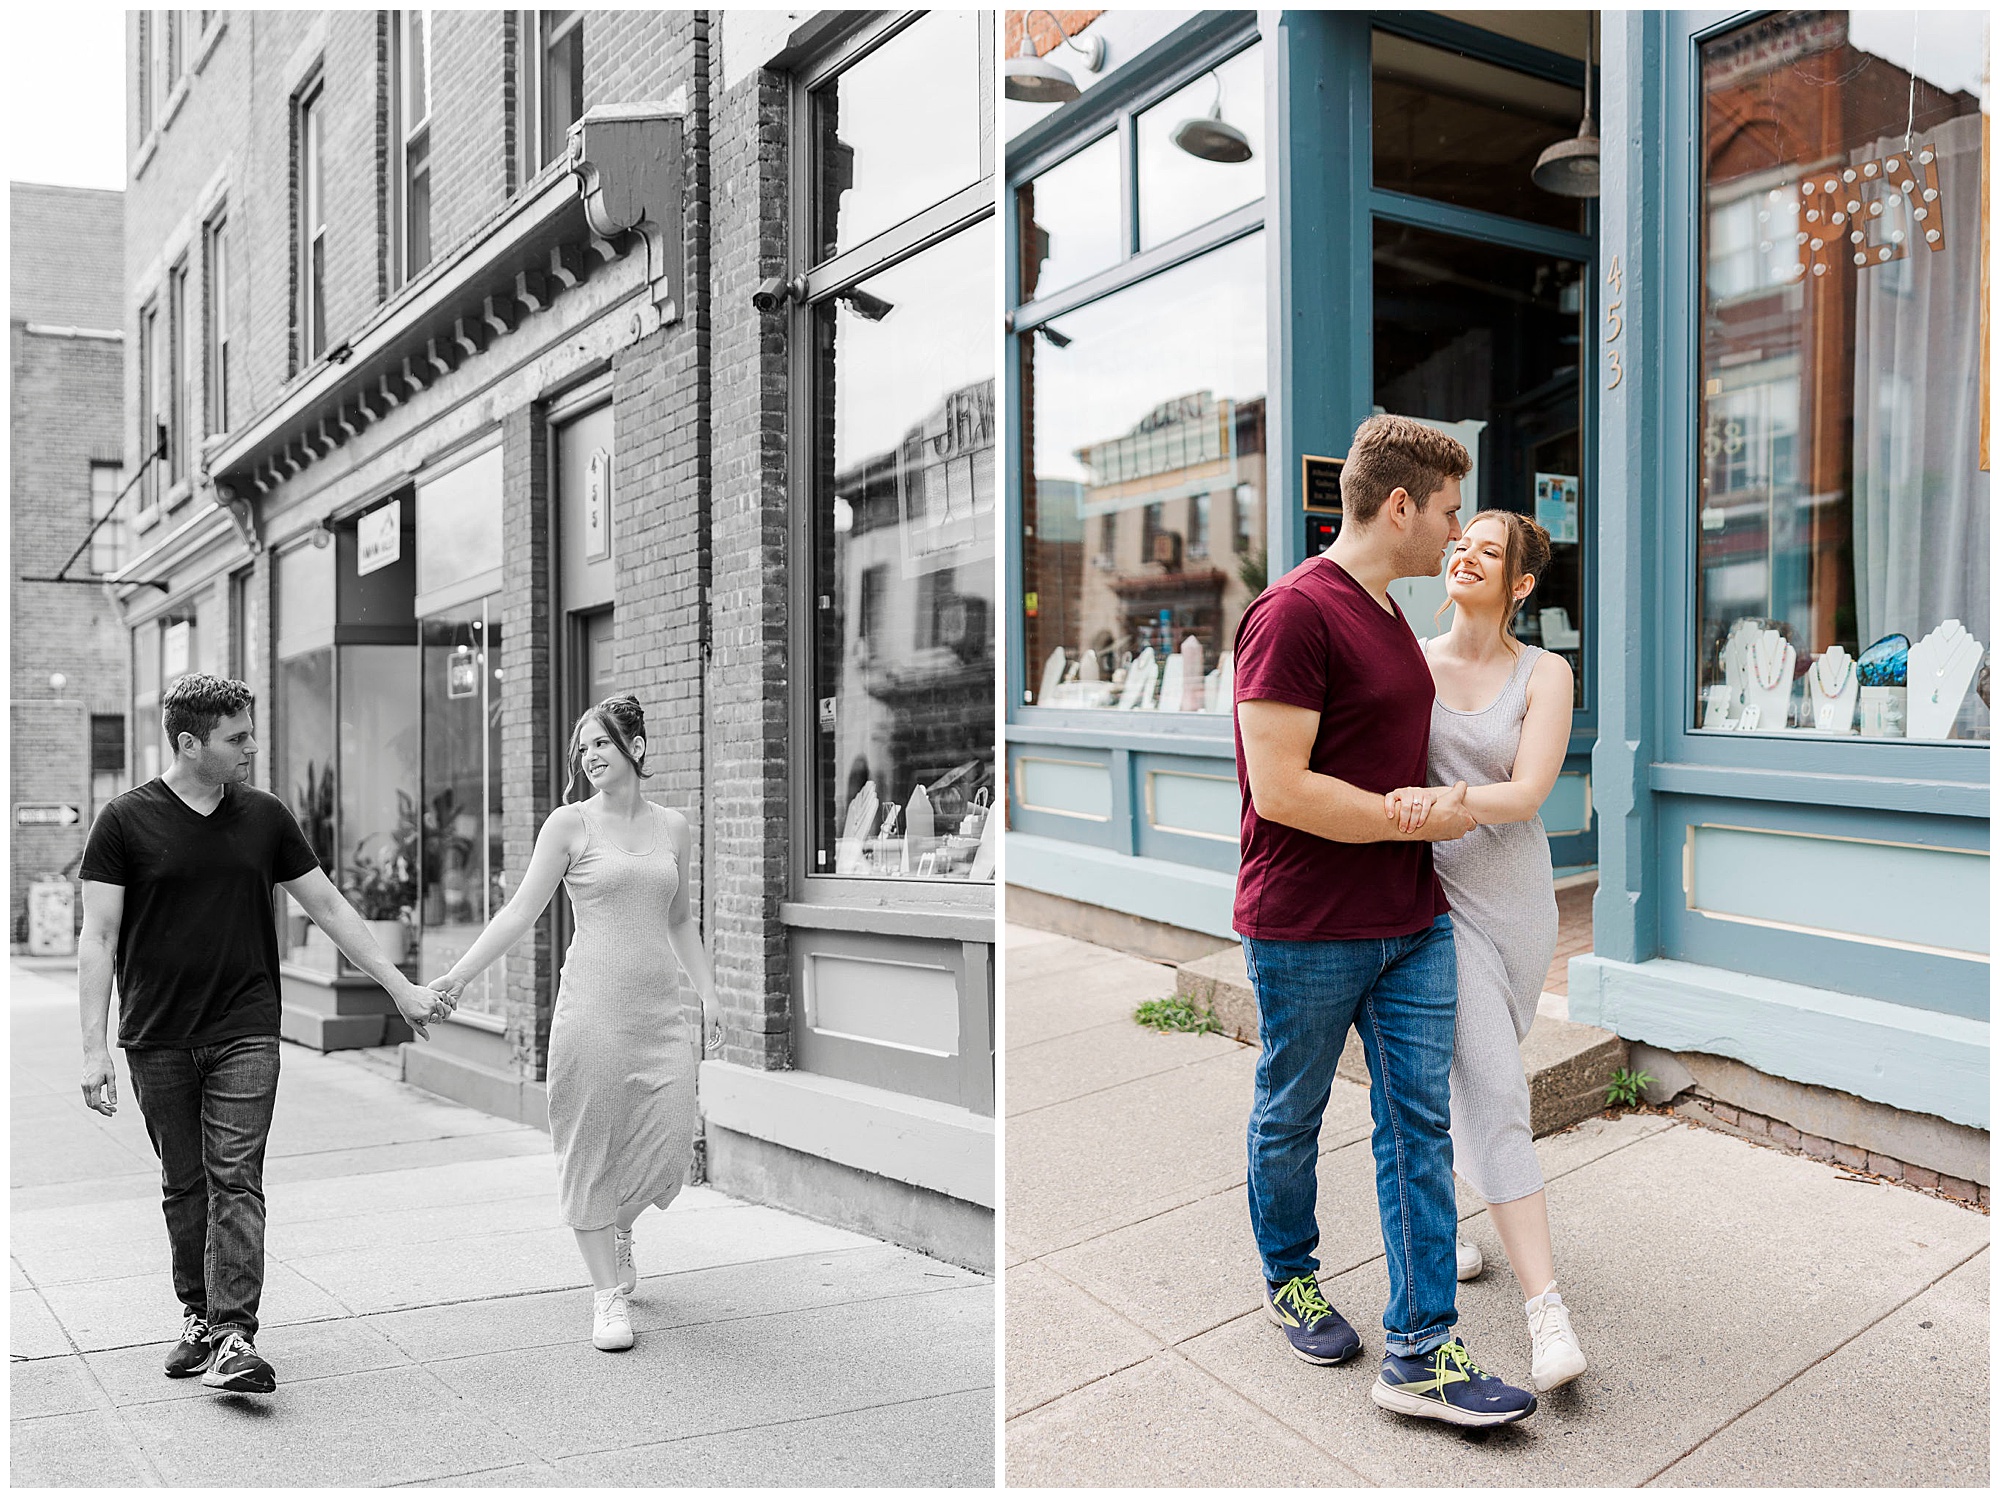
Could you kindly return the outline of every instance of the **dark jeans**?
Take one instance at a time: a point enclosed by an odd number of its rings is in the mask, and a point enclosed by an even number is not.
[[[1316,1272],[1318,1139],[1338,1062],[1350,1027],[1359,1033],[1369,1071],[1376,1183],[1390,1294],[1383,1321],[1390,1352],[1418,1356],[1449,1340],[1456,1318],[1456,1210],[1449,1131],[1449,1082],[1458,994],[1456,954],[1450,916],[1442,915],[1425,931],[1398,938],[1313,941],[1243,940],[1248,971],[1259,1005],[1261,1047],[1249,1131],[1249,1198],[1253,1227],[1267,1280],[1278,1282]]]
[[[127,1064],[152,1144],[161,1161],[165,1216],[170,1240],[174,1287],[186,1314],[201,1315],[216,1332],[231,1327],[254,1339],[264,1273],[265,1202],[261,1177],[279,1076],[279,1039],[274,1036],[250,1036],[192,1049],[128,1049]]]

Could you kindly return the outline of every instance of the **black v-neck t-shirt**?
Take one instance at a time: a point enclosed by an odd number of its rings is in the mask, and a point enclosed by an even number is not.
[[[125,893],[115,964],[120,1006],[117,1044],[128,1049],[193,1048],[247,1036],[279,1034],[280,1004],[279,950],[271,897],[274,884],[299,878],[319,863],[288,807],[274,795],[248,786],[228,784],[215,810],[203,817],[157,777],[117,797],[103,808],[92,827],[81,867],[83,880],[123,886]]]

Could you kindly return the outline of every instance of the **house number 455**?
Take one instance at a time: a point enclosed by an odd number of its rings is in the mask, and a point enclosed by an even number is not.
[[[1611,259],[1606,275],[1606,284],[1611,294],[1606,305],[1606,330],[1604,340],[1607,350],[1607,391],[1618,388],[1623,379],[1622,351],[1616,347],[1624,329],[1624,321],[1621,314],[1623,287],[1621,259],[1615,254]]]

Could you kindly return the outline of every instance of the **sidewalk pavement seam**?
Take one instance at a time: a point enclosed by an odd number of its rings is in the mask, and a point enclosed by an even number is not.
[[[991,1381],[958,1388],[939,1388],[920,1395],[790,1417],[784,1419],[695,1432],[669,1440],[645,1442],[637,1445],[618,1445],[575,1451],[555,1460],[568,1461],[618,1452],[636,1452],[666,1448],[694,1441],[758,1431],[772,1430],[878,1410],[892,1409],[939,1399],[977,1393],[993,1387]]]
[[[1201,1058],[1137,1078],[1124,1078],[1101,1087],[1007,1114],[1008,1120],[1027,1117],[1052,1108],[1067,1106],[1085,1098],[1100,1096],[1140,1080],[1153,1080],[1170,1075],[1177,1070],[1187,1070],[1236,1060],[1235,1053],[1222,1053]],[[1040,1042],[1032,1042],[1029,1046],[1068,1041],[1091,1032],[1086,1030]],[[1128,1020],[1120,1020],[1101,1026],[1092,1026],[1091,1030],[1112,1028],[1113,1026],[1134,1023]],[[1240,1042],[1235,1042],[1239,1050],[1249,1049]]]
[[[1029,1260],[1085,1299],[1097,1305],[1113,1318],[1135,1332],[1150,1345],[1150,1350],[1142,1357],[1096,1375],[1073,1387],[1054,1394],[1043,1400],[1013,1412],[1006,1417],[1009,1422],[1068,1397],[1103,1380],[1147,1361],[1161,1352],[1173,1350],[1170,1345],[1146,1328],[1133,1321],[1118,1309],[1044,1259]]]
[[[101,1416],[107,1416],[114,1438],[139,1469],[145,1472],[154,1487],[167,1486],[164,1475],[146,1451],[143,1443],[131,1428],[123,1408],[118,1404],[85,1354],[76,1345],[67,1327],[57,1322],[74,1350],[69,1356],[74,1357],[85,1375]],[[46,1360],[11,1360],[15,1362],[45,1361]],[[54,1314],[43,1300],[44,1308]]]
[[[1922,1295],[1990,1249],[1989,1243],[1982,1245],[1898,1302],[1759,1397],[1636,1485],[1640,1487],[1650,1486],[1674,1468],[1812,1371],[1825,1363],[1862,1336],[1873,1330]]]
[[[1356,1486],[1374,1487],[1379,1485],[1343,1461],[1283,1416],[1246,1397],[1243,1393],[1188,1357],[1176,1346],[1166,1349],[1167,1353],[1211,1383],[1229,1392],[1299,1439],[1333,1465],[1353,1478]]]

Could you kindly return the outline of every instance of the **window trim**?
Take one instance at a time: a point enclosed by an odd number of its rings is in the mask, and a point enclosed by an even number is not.
[[[115,461],[93,460],[88,465],[90,480],[90,520],[95,527],[85,559],[85,569],[93,575],[106,576],[118,572],[128,559],[131,536],[126,518],[117,513],[119,493],[123,486],[124,464]],[[99,472],[111,473],[109,503],[102,511],[98,508],[99,493],[97,482]],[[101,546],[109,551],[109,565],[99,566]]]
[[[139,484],[139,502],[135,509],[140,531],[148,527],[157,514],[161,493],[158,465],[151,462],[158,440],[156,403],[158,372],[160,309],[158,296],[155,292],[139,307],[137,345],[137,458],[145,473]]]
[[[322,221],[318,234],[322,273],[316,276],[313,263],[314,231],[309,223],[316,198],[324,219],[323,160],[323,113],[325,86],[323,73],[316,66],[292,97],[296,197],[293,232],[294,329],[292,369],[294,376],[318,362],[326,347],[325,290],[322,281],[326,228]],[[316,193],[309,179],[316,176],[322,180]],[[313,317],[316,291],[319,305],[319,319]]]
[[[562,144],[545,138],[549,134],[550,52],[557,45],[583,30],[585,13],[581,8],[568,11],[533,11],[525,13],[535,18],[535,49],[534,53],[535,101],[534,172],[529,174],[529,180],[564,155]],[[578,99],[578,118],[583,111],[582,99]]]
[[[886,12],[842,33],[791,72],[789,96],[786,263],[807,278],[807,295],[788,304],[787,368],[790,427],[795,434],[812,431],[814,386],[811,327],[817,310],[839,293],[983,222],[999,224],[994,205],[999,147],[993,25],[980,27],[981,178],[866,241],[813,266],[818,163],[812,148],[811,94],[921,20],[925,12]],[[812,866],[813,827],[819,785],[811,746],[818,744],[815,667],[808,666],[789,682],[788,808],[792,829],[788,884],[799,927],[814,927],[807,913],[815,909],[924,909],[991,917],[997,897],[998,870],[993,881],[897,880],[821,873]],[[815,662],[818,642],[813,604],[814,507],[810,501],[790,506],[786,533],[790,647],[794,661]],[[788,487],[796,495],[813,494],[814,457],[810,440],[788,444]],[[1004,495],[996,495],[995,525],[1004,524]],[[1002,773],[996,717],[995,778]],[[997,679],[1004,668],[997,647],[993,666]],[[996,786],[996,804],[988,815],[1003,816]]]
[[[411,264],[413,186],[417,174],[412,171],[412,155],[422,149],[422,175],[428,188],[431,176],[432,74],[433,48],[432,11],[395,10],[388,13],[389,38],[388,99],[391,150],[389,192],[391,210],[390,233],[390,285],[397,290],[421,273],[436,255],[431,241],[428,204],[425,227],[426,258],[421,264]],[[411,15],[423,16],[423,74],[425,113],[419,120],[408,120],[408,35]]]
[[[225,435],[229,429],[229,237],[229,216],[226,201],[214,209],[203,224],[205,366],[204,371],[204,436]]]

